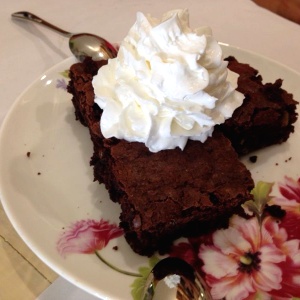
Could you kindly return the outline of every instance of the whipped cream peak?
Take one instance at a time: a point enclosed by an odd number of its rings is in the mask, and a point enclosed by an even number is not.
[[[95,101],[103,111],[100,124],[102,133],[106,138],[114,137],[132,142],[136,141],[144,143],[152,152],[179,147],[183,150],[188,139],[197,140],[204,142],[212,134],[215,125],[223,123],[226,119],[231,117],[235,109],[242,104],[243,95],[236,91],[237,81],[237,75],[227,70],[227,62],[223,61],[222,50],[219,43],[213,38],[210,27],[203,27],[193,30],[189,27],[189,16],[187,10],[176,10],[166,13],[161,20],[137,12],[137,20],[121,44],[117,57],[109,60],[107,65],[103,66],[93,80],[93,85],[96,97]]]

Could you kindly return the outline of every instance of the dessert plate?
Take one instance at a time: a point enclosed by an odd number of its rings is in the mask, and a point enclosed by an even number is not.
[[[11,222],[18,233],[33,251],[56,272],[75,285],[100,298],[107,299],[138,299],[143,276],[160,257],[142,257],[134,253],[126,243],[121,230],[117,227],[120,210],[118,205],[110,201],[107,193],[104,187],[93,181],[93,172],[89,164],[92,151],[92,146],[87,129],[75,120],[70,94],[66,90],[68,69],[75,61],[72,57],[52,68],[35,81],[17,100],[8,114],[1,129],[0,142],[0,194],[2,203]],[[256,164],[249,161],[249,156],[244,157],[243,161],[251,171],[255,182],[263,181],[274,183],[272,193],[284,204],[291,200],[295,219],[300,206],[300,185],[298,181],[300,170],[299,137],[300,129],[297,121],[295,132],[286,143],[268,148],[251,154],[257,158]],[[260,70],[265,82],[273,81],[278,78],[284,78],[283,88],[294,94],[295,99],[300,100],[300,74],[276,62],[251,52],[223,44],[225,56],[232,55],[242,62],[248,63]],[[284,281],[285,261],[291,262],[290,270],[300,269],[293,257],[300,254],[298,249],[295,245],[293,256],[291,252],[278,254],[277,264],[273,264],[270,272],[277,273],[270,283],[263,280],[255,286],[260,294],[269,293],[273,295],[286,295],[288,282]],[[280,242],[276,239],[277,250],[282,251],[287,242],[296,244],[300,237],[292,236],[288,228],[284,228],[276,234],[281,237]],[[263,269],[265,256],[250,264],[249,274],[257,272],[267,272]],[[190,241],[184,241],[172,250],[178,254],[182,245],[187,246]],[[236,286],[230,286],[231,291],[243,287],[240,281]],[[300,287],[293,283],[296,292],[300,291]],[[256,255],[260,255],[264,251],[258,248]],[[296,195],[293,199],[288,199],[292,194]]]

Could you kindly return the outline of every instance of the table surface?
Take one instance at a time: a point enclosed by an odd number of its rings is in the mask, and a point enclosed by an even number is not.
[[[146,1],[131,0],[127,1],[117,0],[104,1],[98,0],[81,1],[77,0],[68,0],[62,1],[54,0],[48,3],[40,0],[3,0],[0,15],[0,28],[1,44],[0,48],[1,64],[0,80],[1,84],[0,97],[0,126],[13,103],[25,88],[49,68],[70,56],[67,40],[63,37],[43,27],[29,23],[12,21],[10,15],[14,12],[22,10],[28,10],[65,29],[75,32],[89,32],[99,34],[112,41],[121,41],[134,21],[136,12],[141,11],[160,17],[165,11],[176,8],[188,8],[190,12],[191,27],[197,27],[203,25],[208,25],[212,27],[214,35],[218,40],[229,44],[262,54],[300,72],[300,26],[294,23],[259,7],[249,0],[197,0],[178,0],[163,2],[159,0]],[[34,299],[52,283],[58,276],[42,262],[38,258],[24,243],[14,230],[0,204],[0,299]]]

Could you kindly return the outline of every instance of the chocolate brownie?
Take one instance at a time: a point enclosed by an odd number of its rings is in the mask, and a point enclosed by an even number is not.
[[[104,63],[88,60],[83,63],[78,63],[71,66],[68,90],[73,96],[72,100],[75,108],[76,117],[89,128],[94,147],[94,153],[90,162],[94,167],[94,176],[100,183],[104,183],[109,192],[111,199],[120,204],[122,212],[120,216],[120,225],[124,230],[126,240],[134,251],[142,255],[151,255],[154,251],[164,249],[169,246],[175,238],[189,234],[197,234],[205,232],[208,228],[222,226],[229,216],[246,200],[251,198],[250,192],[254,185],[250,173],[240,161],[230,142],[217,127],[212,136],[204,143],[196,141],[189,141],[183,151],[178,148],[174,150],[164,150],[157,153],[151,153],[142,143],[130,142],[113,138],[107,139],[102,136],[99,124],[102,112],[98,106],[94,104],[94,95],[91,80],[97,69]]]
[[[234,57],[227,57],[229,63],[228,68],[233,71],[239,74],[237,90],[244,94],[245,98],[242,106],[236,109],[232,117],[220,126],[222,131],[231,141],[233,146],[239,155],[246,154],[255,150],[275,144],[279,144],[286,141],[291,133],[294,131],[294,124],[297,119],[296,106],[299,103],[293,99],[293,95],[282,89],[282,79],[275,80],[275,83],[263,83],[262,78],[258,71],[249,65],[238,62]]]

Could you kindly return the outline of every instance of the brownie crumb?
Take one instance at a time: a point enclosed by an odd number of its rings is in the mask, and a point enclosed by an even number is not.
[[[255,155],[251,156],[250,155],[249,160],[250,162],[255,163],[257,162],[257,156]]]
[[[112,249],[116,251],[118,250],[118,246],[114,246]]]
[[[26,155],[28,158],[31,156],[31,152],[27,152]]]
[[[282,209],[279,205],[270,205],[272,206],[267,205],[266,207],[266,211],[273,217],[281,219],[286,215],[286,211]]]

